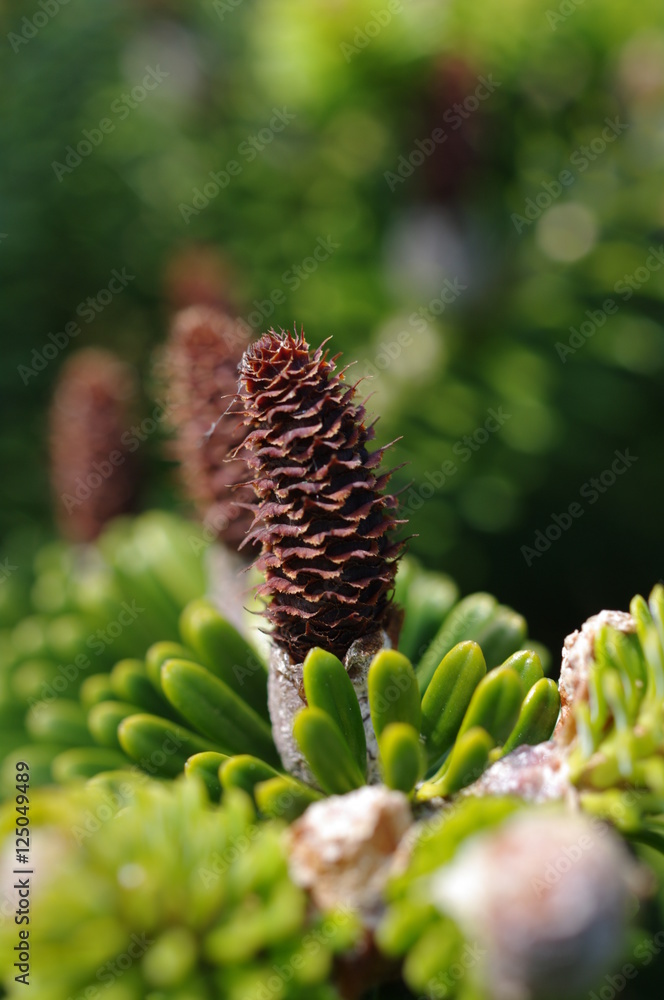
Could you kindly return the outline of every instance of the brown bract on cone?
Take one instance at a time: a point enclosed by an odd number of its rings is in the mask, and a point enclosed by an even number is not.
[[[180,464],[184,485],[206,527],[233,550],[237,550],[252,522],[252,514],[241,505],[254,499],[250,488],[232,489],[250,477],[246,464],[240,459],[229,460],[229,453],[241,443],[245,434],[242,418],[227,411],[236,391],[238,364],[247,341],[246,331],[240,322],[211,307],[197,306],[181,311],[174,319],[165,359],[169,388],[170,421],[177,431],[173,446],[174,456]]]
[[[382,494],[391,475],[378,470],[385,447],[370,452],[367,447],[374,435],[373,425],[365,425],[365,407],[354,403],[355,386],[345,382],[343,371],[335,375],[335,358],[329,359],[321,346],[311,352],[303,334],[269,332],[247,350],[240,365],[238,403],[249,431],[240,452],[254,472],[253,487],[257,497],[254,523],[248,537],[262,545],[256,565],[266,576],[257,593],[269,599],[265,614],[273,627],[272,638],[298,664],[312,647],[319,646],[343,658],[353,641],[384,629],[388,632],[397,559],[404,544],[390,537],[397,525],[395,496]]]
[[[92,348],[75,353],[62,368],[50,412],[50,441],[51,475],[58,526],[65,537],[74,542],[89,542],[97,538],[108,521],[133,509],[138,486],[137,461],[130,451],[132,418],[136,394],[136,381],[130,368],[109,351]]]

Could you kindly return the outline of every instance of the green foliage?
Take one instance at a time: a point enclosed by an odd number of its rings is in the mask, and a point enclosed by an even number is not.
[[[506,741],[518,716],[520,705],[524,694],[522,685],[516,673],[510,667],[504,666],[494,670],[481,680],[474,692],[469,706],[460,728],[459,736],[476,726],[485,729],[495,742],[502,744]]]
[[[118,727],[125,718],[140,712],[138,706],[116,701],[109,700],[100,702],[90,708],[87,719],[89,730],[95,740],[99,745],[113,747],[120,749],[120,745],[118,734]]]
[[[187,661],[177,660],[167,660],[161,667],[162,687],[171,704],[175,706],[185,719],[206,737],[216,741],[231,753],[246,753],[254,751],[273,761],[277,759],[269,725],[260,718],[241,697],[204,667]]]
[[[647,602],[639,595],[631,603],[631,611],[636,623],[636,634],[625,634],[605,625],[594,644],[594,657],[588,672],[588,696],[574,705],[576,736],[570,749],[569,762],[571,778],[582,792],[582,800],[586,808],[608,818],[625,832],[664,849],[664,829],[661,818],[664,811],[664,720],[662,712],[664,697],[664,587],[656,585]]]
[[[262,663],[255,658],[254,650],[235,628],[223,619],[209,602],[202,600],[190,603],[184,610],[180,620],[180,629],[183,640],[192,648],[198,660],[214,673],[252,708],[266,719],[270,719],[267,710],[267,673]]]
[[[23,747],[21,754],[34,766],[37,779],[73,780],[111,768],[141,769],[151,776],[174,777],[183,772],[200,775],[215,802],[228,787],[240,786],[264,804],[269,815],[294,815],[317,797],[317,791],[282,773],[268,721],[266,670],[261,654],[207,601],[198,596],[180,612],[179,629],[146,647],[136,646],[107,672],[87,676],[65,696],[37,703],[27,717],[33,743]],[[484,659],[478,646],[467,640],[451,650],[437,667],[422,700],[415,671],[406,653],[385,649],[374,658],[367,676],[370,728],[364,723],[358,696],[341,661],[322,649],[312,649],[303,667],[303,690],[309,705],[296,720],[294,734],[320,789],[337,795],[365,783],[368,774],[367,737],[378,741],[378,769],[388,785],[411,794],[427,772],[431,780],[418,795],[441,794],[439,782],[452,761],[451,750],[462,727],[485,726],[478,746],[490,739],[494,760],[505,737],[506,716],[520,709],[530,683],[542,671],[536,653],[523,651],[492,676],[488,695],[481,699]],[[184,527],[153,514],[110,528],[101,547],[114,561],[111,580],[149,581],[149,587],[162,586],[173,551],[181,557]],[[454,585],[408,560],[399,581],[400,596],[415,625],[405,629],[408,647],[416,646],[429,661],[438,652],[441,630],[432,618],[435,607],[454,617]],[[455,790],[479,775],[484,765],[465,741],[457,752],[447,785]],[[148,525],[151,537],[156,522],[163,558],[147,573],[146,560],[126,545]],[[531,726],[524,721],[509,745],[548,735],[554,722],[531,707]],[[518,617],[486,595],[475,595],[460,604],[490,604],[488,619]],[[172,606],[171,621],[178,610],[174,594],[163,593],[158,607]],[[526,630],[521,618],[519,629],[512,637],[510,655]],[[163,556],[168,531],[174,536],[169,556]],[[429,603],[420,599],[430,586],[435,598]],[[464,638],[463,628],[457,615],[454,634]],[[37,748],[47,746],[54,762],[50,768],[47,755]],[[119,540],[122,555],[114,550],[111,540]],[[473,619],[467,627],[475,635]]]
[[[505,661],[505,666],[509,667],[516,672],[519,677],[526,692],[530,690],[535,684],[543,678],[544,673],[541,659],[536,652],[529,650],[523,650],[515,653]]]
[[[168,701],[155,689],[148,676],[145,663],[142,659],[121,660],[114,666],[110,675],[111,688],[115,697],[126,702],[141,705],[144,709],[156,714],[177,720],[181,718]]]
[[[366,740],[361,711],[352,683],[341,661],[335,656],[320,649],[316,648],[310,651],[303,664],[303,681],[305,694],[309,705],[323,710],[337,726],[363,776],[366,777]]]
[[[400,722],[409,724],[419,732],[421,720],[421,706],[415,673],[409,660],[402,654],[393,650],[383,650],[373,658],[368,674],[367,682],[372,724],[376,737],[380,740],[383,731],[388,725]]]
[[[198,781],[181,781],[166,785],[147,780],[97,779],[82,790],[41,793],[33,801],[32,819],[35,836],[48,836],[53,862],[40,873],[40,892],[35,895],[30,930],[31,960],[30,990],[44,1000],[84,995],[87,988],[103,989],[109,1000],[216,999],[241,1000],[267,989],[286,1000],[334,1000],[337,994],[330,981],[334,953],[350,949],[359,931],[354,917],[346,910],[319,916],[310,913],[304,893],[289,880],[282,838],[283,824],[272,821],[257,825],[249,797],[235,788],[227,792],[222,806],[212,806]],[[22,996],[23,985],[14,981],[14,944],[18,941],[16,924],[6,921],[0,929],[0,974],[10,997]],[[13,823],[8,806],[1,816],[5,832]]]
[[[294,817],[323,792],[341,795],[367,782],[369,735],[378,747],[378,771],[387,785],[423,800],[454,793],[474,780],[505,748],[549,738],[559,705],[555,684],[543,681],[540,659],[533,651],[511,652],[506,664],[488,672],[479,645],[465,639],[440,661],[422,699],[415,670],[405,653],[385,649],[375,656],[366,675],[370,724],[364,722],[358,696],[341,661],[323,649],[312,649],[303,666],[303,689],[308,705],[295,717],[294,736],[319,788],[309,788],[301,780],[283,774],[269,726],[265,683],[266,669],[258,651],[208,602],[198,598],[183,610],[180,621],[182,641],[158,641],[148,649],[144,660],[120,661],[109,674],[89,679],[80,707],[74,704],[79,731],[58,720],[62,710],[40,709],[51,738],[60,737],[85,760],[84,744],[94,741],[101,747],[125,753],[125,768],[139,768],[154,776],[200,775],[214,802],[236,786],[249,793],[265,815]],[[434,652],[438,649],[440,631],[430,618],[408,633],[416,643],[428,636]],[[409,559],[406,570],[411,584],[433,577]],[[489,598],[492,615],[515,615]],[[89,774],[97,773],[99,756],[91,753],[87,767]],[[400,591],[408,612],[414,605],[402,583]],[[449,597],[452,588],[443,580],[434,580]],[[257,690],[263,691],[264,704],[257,704]],[[483,606],[489,595],[474,595]],[[464,635],[457,620],[455,634]],[[122,766],[113,756],[112,767]],[[260,675],[260,684],[248,681]],[[370,780],[377,780],[374,765]]]
[[[458,997],[484,997],[472,969],[475,962],[459,964],[464,952],[465,940],[453,921],[433,907],[427,895],[425,878],[451,861],[462,844],[471,837],[496,828],[524,804],[514,800],[499,798],[468,798],[457,800],[453,807],[419,824],[406,870],[392,879],[387,891],[387,907],[376,931],[376,940],[382,952],[393,958],[403,960],[403,978],[412,991],[436,998],[442,988],[458,990]],[[462,976],[449,973],[452,968],[465,970]]]
[[[210,798],[214,802],[219,802],[221,795],[220,769],[222,764],[229,759],[226,755],[213,751],[204,751],[190,756],[185,763],[184,773],[188,777],[196,777],[200,779],[205,787]]]
[[[396,578],[395,599],[398,605],[404,608],[404,619],[399,641],[399,648],[413,663],[419,660],[439,630],[440,626],[459,599],[459,591],[455,582],[444,573],[428,570],[414,558],[406,554],[400,560]]]
[[[111,749],[99,747],[90,748],[73,748],[57,753],[57,756],[52,757],[50,770],[52,779],[57,783],[64,784],[86,780],[103,772],[111,772],[123,766],[125,762],[124,755]],[[28,751],[27,760],[31,760],[31,755]]]
[[[279,776],[257,784],[254,789],[254,795],[256,803],[260,810],[265,816],[292,821],[300,816],[308,806],[320,798],[319,794],[308,786],[288,776]]]
[[[495,745],[492,736],[484,729],[479,726],[472,726],[463,733],[457,734],[456,740],[449,754],[440,768],[418,791],[418,798],[424,800],[451,795],[470,784],[483,773],[490,761],[490,752]]]
[[[419,733],[415,727],[404,722],[392,722],[387,725],[380,735],[379,744],[383,780],[388,787],[409,794],[426,771],[426,758],[419,740]]]
[[[220,750],[218,744],[174,723],[155,716],[139,713],[125,718],[118,726],[118,738],[121,746],[130,760],[134,761],[147,773],[155,775],[174,777],[181,773],[189,757],[200,752]]]
[[[343,794],[363,785],[365,780],[341,731],[331,716],[322,709],[311,706],[303,709],[296,716],[293,726],[293,733],[306,759],[322,789],[329,794]]]
[[[486,666],[481,649],[475,642],[467,641],[458,644],[444,656],[434,673],[422,699],[422,730],[427,739],[427,745],[433,762],[450,750],[465,715],[476,687],[486,674]]]
[[[525,672],[526,684],[510,663],[515,663],[515,657],[486,674],[482,652],[474,642],[459,644],[443,659],[433,677],[424,697],[427,707],[427,718],[433,737],[429,757],[434,760],[443,748],[444,758],[438,769],[417,793],[419,799],[450,795],[479,777],[491,759],[496,759],[521,744],[546,740],[550,737],[559,714],[560,700],[556,685],[551,681],[544,691],[526,688],[530,672]],[[534,663],[534,654],[524,651],[525,655],[516,654],[518,663]],[[435,723],[434,707],[441,706],[439,722]]]
[[[510,654],[521,647],[526,637],[527,625],[524,618],[509,608],[499,604],[492,595],[482,593],[471,595],[455,605],[440,626],[433,640],[424,653],[417,667],[417,673],[421,692],[425,692],[441,659],[456,645],[463,640],[473,640],[481,646],[489,669],[498,665]]]
[[[59,752],[96,742],[118,749],[111,719],[119,723],[127,706],[178,722],[185,721],[151,681],[142,658],[146,649],[162,637],[178,638],[178,617],[184,605],[205,591],[205,579],[199,530],[162,511],[152,511],[136,518],[119,521],[109,526],[97,544],[82,549],[55,542],[38,548],[31,556],[32,570],[7,632],[3,634],[0,662],[0,718],[7,716],[0,737],[0,752],[10,772],[18,750],[34,767],[34,783],[52,778],[46,755],[37,748],[44,745],[55,759]],[[115,701],[115,707],[95,710],[92,735],[88,730],[92,705]],[[69,763],[57,773],[70,774]]]
[[[551,678],[541,678],[529,689],[521,706],[518,718],[511,733],[504,744],[503,750],[506,754],[520,745],[535,745],[548,739],[556,723],[560,710],[560,697],[556,683]]]
[[[237,755],[222,763],[218,771],[222,785],[224,789],[235,788],[241,788],[253,797],[255,786],[279,776],[277,771],[260,759],[247,755]]]

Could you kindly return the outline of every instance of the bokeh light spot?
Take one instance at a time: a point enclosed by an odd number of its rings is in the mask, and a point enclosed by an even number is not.
[[[539,221],[536,236],[538,246],[550,259],[564,263],[573,262],[585,256],[594,247],[597,237],[597,223],[594,213],[584,205],[577,203],[570,203],[563,205],[557,205],[548,209]]]

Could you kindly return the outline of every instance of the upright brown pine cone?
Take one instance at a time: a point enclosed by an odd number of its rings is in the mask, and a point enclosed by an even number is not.
[[[252,514],[240,505],[254,500],[251,488],[230,489],[251,478],[247,466],[239,459],[229,460],[229,453],[242,442],[245,432],[241,416],[226,412],[236,391],[238,362],[246,345],[246,333],[240,323],[213,307],[195,306],[176,314],[165,359],[169,387],[170,419],[177,432],[173,452],[180,464],[183,482],[206,527],[232,549],[237,550],[252,522]]]
[[[51,475],[58,525],[63,535],[73,542],[91,542],[98,536],[107,522],[133,508],[138,484],[137,465],[132,449],[131,421],[136,392],[136,382],[131,369],[109,351],[91,348],[75,352],[62,368],[50,412],[50,441]]]
[[[247,350],[241,362],[238,398],[249,430],[241,452],[254,472],[253,487],[258,499],[254,522],[247,538],[260,542],[262,550],[255,564],[265,575],[265,583],[258,588],[258,594],[270,598],[265,614],[273,627],[272,639],[300,664],[310,649],[317,645],[343,658],[353,642],[388,628],[397,562],[403,543],[394,541],[389,534],[397,526],[395,497],[381,495],[391,475],[377,472],[385,447],[371,452],[366,447],[374,435],[373,425],[365,426],[365,407],[352,403],[356,386],[347,384],[321,346],[311,353],[303,335],[269,332]]]

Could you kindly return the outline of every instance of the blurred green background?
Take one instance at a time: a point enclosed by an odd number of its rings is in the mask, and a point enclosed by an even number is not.
[[[2,96],[0,188],[0,263],[3,300],[1,387],[1,559],[19,534],[51,532],[45,417],[58,367],[74,350],[91,343],[111,347],[139,368],[145,388],[144,413],[153,409],[151,365],[174,305],[181,304],[199,279],[183,254],[201,246],[219,257],[225,301],[256,330],[301,323],[313,345],[330,336],[370,393],[380,444],[399,436],[391,464],[410,463],[395,475],[416,555],[455,576],[464,592],[486,588],[527,615],[533,634],[558,649],[565,634],[603,606],[627,607],[631,593],[647,591],[662,575],[661,502],[664,393],[664,8],[660,0],[630,4],[608,0],[479,0],[471,6],[458,0],[171,0],[7,1],[2,6]],[[146,465],[143,505],[183,506],[157,434],[140,451]],[[584,512],[563,531],[551,520],[576,502]],[[625,450],[637,458],[623,474],[600,477]],[[102,305],[113,272],[125,270],[126,286]],[[73,321],[80,333],[62,334]]]

